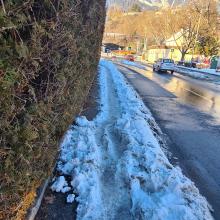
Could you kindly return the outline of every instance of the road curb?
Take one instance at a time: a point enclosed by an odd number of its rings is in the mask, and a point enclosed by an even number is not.
[[[37,198],[34,203],[34,205],[30,208],[26,217],[26,220],[34,220],[37,214],[42,202],[42,200],[44,196],[46,189],[47,188],[51,178],[47,178],[43,185],[40,188],[40,192],[38,194]]]

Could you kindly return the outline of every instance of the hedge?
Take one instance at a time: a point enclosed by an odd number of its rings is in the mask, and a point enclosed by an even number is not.
[[[5,0],[1,0],[0,19],[0,119],[0,213],[0,219],[22,219],[27,209],[34,199],[36,190],[51,172],[56,158],[59,140],[80,110],[97,70],[105,18],[105,0]]]

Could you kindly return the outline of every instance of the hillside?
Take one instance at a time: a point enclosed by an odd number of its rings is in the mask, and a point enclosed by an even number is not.
[[[107,39],[105,34],[104,41],[107,43],[113,42],[121,45],[122,46],[127,46],[128,41],[130,42],[134,41],[129,37],[136,36],[140,36],[142,39],[145,35],[148,39],[148,45],[155,44],[156,44],[155,39],[155,34],[157,34],[158,38],[158,39],[162,38],[159,33],[160,26],[162,25],[161,20],[162,18],[163,20],[163,14],[156,14],[158,13],[152,10],[143,11],[143,12],[132,14],[134,13],[129,13],[117,14],[113,16],[109,15],[105,27],[105,33],[119,33],[125,35],[131,39]],[[154,18],[157,17],[157,19]]]

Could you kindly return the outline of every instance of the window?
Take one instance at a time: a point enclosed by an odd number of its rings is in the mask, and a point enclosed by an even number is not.
[[[163,59],[163,62],[166,63],[173,63],[175,62],[171,59]]]

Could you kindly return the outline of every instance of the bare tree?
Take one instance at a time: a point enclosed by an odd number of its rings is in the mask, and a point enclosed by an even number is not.
[[[190,50],[194,54],[195,49],[198,40],[202,35],[213,34],[216,27],[216,12],[217,8],[216,8],[213,0],[206,1],[202,0],[191,0],[183,7],[176,10],[171,10],[167,12],[167,24],[169,28],[172,37],[175,42],[177,47],[182,55],[181,60],[184,60],[185,56]]]

